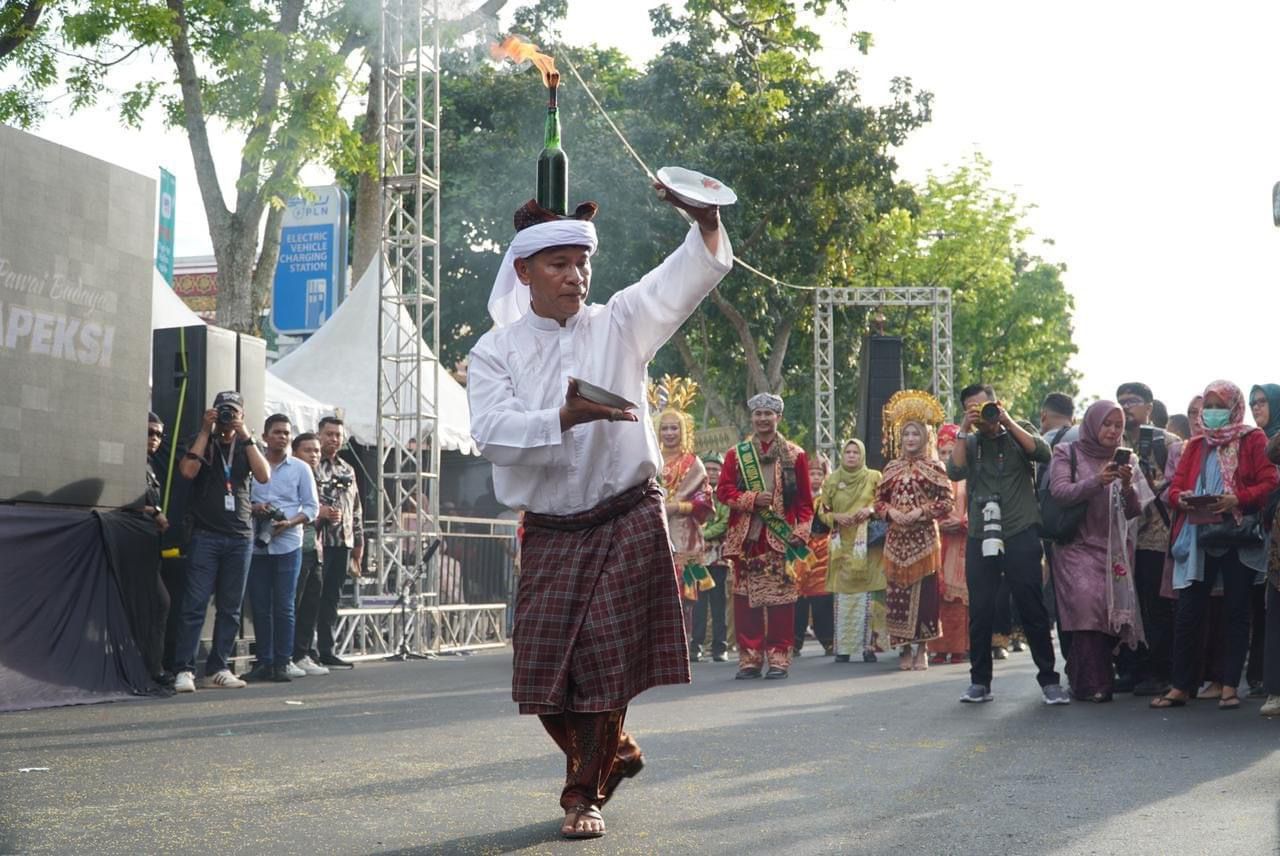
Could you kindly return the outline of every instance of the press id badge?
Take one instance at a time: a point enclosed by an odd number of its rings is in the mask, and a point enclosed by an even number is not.
[[[236,512],[236,507],[235,498],[233,494],[226,494],[224,497],[224,509],[229,512]]]

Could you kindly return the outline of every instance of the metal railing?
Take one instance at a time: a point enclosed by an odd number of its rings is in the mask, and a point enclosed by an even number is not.
[[[335,637],[339,656],[355,660],[380,658],[396,653],[404,639],[413,653],[428,655],[506,646],[518,562],[517,520],[449,516],[438,518],[442,547],[408,595],[403,609],[395,603],[399,594],[393,590],[373,595],[362,593],[357,607],[340,609]],[[408,551],[417,556],[429,546],[426,535]]]

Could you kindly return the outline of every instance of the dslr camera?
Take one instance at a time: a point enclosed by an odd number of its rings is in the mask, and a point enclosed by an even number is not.
[[[218,406],[216,410],[216,417],[218,425],[225,428],[231,425],[236,419],[239,413],[238,409],[233,404],[225,403]]]
[[[980,414],[982,420],[990,425],[997,425],[1000,415],[1000,405],[996,402],[988,402],[981,407]]]
[[[350,474],[335,474],[318,485],[321,503],[328,506],[334,506],[338,504],[340,495],[352,486],[354,480]]]
[[[1164,433],[1152,425],[1142,425],[1139,429],[1138,456],[1144,464],[1148,464],[1164,451],[1165,441]]]
[[[256,547],[260,549],[266,549],[274,537],[273,524],[287,519],[282,510],[268,503],[263,510],[262,516],[258,517],[255,527],[255,535],[254,542]]]

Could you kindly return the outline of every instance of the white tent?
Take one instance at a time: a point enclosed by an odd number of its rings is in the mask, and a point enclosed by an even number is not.
[[[275,364],[270,371],[305,392],[323,396],[343,408],[346,425],[354,438],[363,444],[374,445],[378,436],[377,401],[378,343],[376,333],[380,308],[378,281],[379,271],[376,261],[366,271],[348,297],[314,335]],[[465,389],[437,362],[440,413],[439,435],[442,449],[477,454],[470,432],[469,408]],[[406,309],[402,307],[399,314],[400,335],[407,341],[418,334],[414,323]],[[418,395],[422,412],[428,419],[437,413],[428,388]],[[397,339],[393,328],[385,333],[388,346]],[[405,389],[413,396],[412,382],[406,382]],[[423,343],[423,354],[430,354],[428,346]]]
[[[263,418],[274,413],[284,413],[299,430],[314,430],[321,416],[334,413],[334,406],[311,396],[292,386],[268,370],[266,374]],[[155,270],[153,280],[152,305],[152,330],[194,326],[206,323],[182,301],[159,273]]]

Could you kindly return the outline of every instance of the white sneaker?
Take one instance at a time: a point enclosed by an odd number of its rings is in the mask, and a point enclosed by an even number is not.
[[[327,667],[317,664],[308,655],[292,664],[304,674],[314,676],[326,675],[331,672]]]
[[[182,671],[176,677],[174,685],[175,692],[180,693],[190,693],[195,692],[196,688],[194,678],[194,673],[190,671]]]
[[[308,673],[291,661],[286,661],[286,669],[287,673],[290,678],[298,678],[305,677]]]
[[[201,680],[200,686],[204,688],[242,688],[246,686],[246,682],[238,678],[228,669],[223,669],[210,676],[207,676]]]

